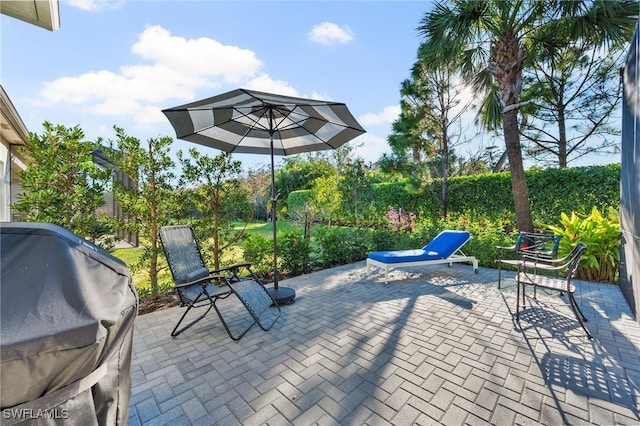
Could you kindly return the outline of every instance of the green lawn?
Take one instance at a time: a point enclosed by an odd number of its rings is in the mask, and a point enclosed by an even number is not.
[[[273,232],[272,222],[254,222],[247,225],[247,232],[261,235],[266,238],[272,238]],[[304,227],[302,223],[285,220],[277,220],[277,232],[303,231]],[[234,222],[234,229],[240,229],[244,226],[244,222]]]

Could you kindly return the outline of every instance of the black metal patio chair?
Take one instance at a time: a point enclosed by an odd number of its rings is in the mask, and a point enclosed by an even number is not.
[[[181,305],[187,308],[170,334],[173,338],[206,316],[209,311],[214,308],[230,338],[237,341],[241,339],[253,325],[258,324],[261,329],[268,331],[281,315],[280,307],[263,285],[259,278],[251,271],[251,262],[240,263],[218,270],[209,270],[205,265],[193,228],[187,225],[163,226],[159,232],[161,243],[173,277],[175,288],[179,296]],[[241,333],[233,335],[216,302],[233,295],[240,301],[251,317],[251,322]],[[206,307],[205,312],[180,329],[180,325],[192,308]],[[248,273],[244,276],[240,273],[243,268]]]
[[[540,233],[520,232],[516,241],[512,246],[497,246],[497,256],[496,260],[498,271],[498,288],[501,289],[501,271],[503,266],[517,267],[523,255],[538,257],[540,261],[549,260],[553,260],[557,258],[560,241],[563,236],[557,236],[551,233]]]
[[[589,339],[593,338],[584,324],[587,320],[577,303],[574,294],[577,288],[573,282],[574,276],[578,268],[583,255],[586,251],[586,245],[580,241],[568,255],[562,258],[550,260],[537,257],[524,255],[518,265],[518,271],[516,275],[517,291],[516,319],[519,323],[520,317],[520,298],[522,293],[522,308],[526,306],[524,289],[528,285],[543,289],[568,294],[569,303],[572,310]]]

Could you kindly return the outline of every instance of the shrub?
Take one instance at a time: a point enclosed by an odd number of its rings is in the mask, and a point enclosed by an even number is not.
[[[387,228],[376,228],[371,234],[371,251],[375,251],[392,250],[398,248],[398,241],[396,235],[392,231]]]
[[[289,232],[282,232],[278,237],[278,249],[280,258],[282,262],[282,269],[289,272],[294,275],[298,275],[309,271],[310,245],[309,240],[305,239],[302,233],[294,231]]]
[[[153,296],[152,291],[150,286],[137,286],[136,289],[140,300],[141,299],[145,299]],[[166,294],[167,293],[171,293],[174,289],[174,284],[175,283],[171,282],[158,283],[158,295]]]
[[[258,234],[253,234],[246,237],[243,248],[244,252],[244,260],[254,263],[254,272],[266,272],[273,269],[272,259],[273,253],[273,241]]]
[[[316,231],[316,237],[320,250],[320,260],[323,265],[329,265],[346,264],[365,259],[371,245],[370,238],[368,230],[350,228],[334,227],[329,228],[321,228]]]
[[[588,215],[572,212],[570,216],[564,213],[560,214],[560,226],[548,225],[548,229],[554,233],[563,237],[560,242],[559,256],[566,255],[580,240],[588,247],[576,277],[592,281],[616,282],[619,270],[620,254],[619,250],[620,240],[619,214],[617,210],[610,208],[605,218],[595,206]]]

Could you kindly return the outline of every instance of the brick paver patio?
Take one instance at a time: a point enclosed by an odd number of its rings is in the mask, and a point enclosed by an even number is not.
[[[514,321],[515,293],[513,273],[507,272],[501,291],[497,288],[497,270],[481,268],[478,275],[467,265],[421,267],[392,271],[388,285],[380,274],[367,275],[364,261],[290,279],[281,284],[297,290],[296,303],[284,307],[282,316],[269,333],[255,327],[238,343],[229,339],[214,312],[175,339],[169,335],[183,308],[172,308],[137,317],[134,334],[130,425],[237,425],[405,425],[618,424],[640,424],[640,328],[617,286],[582,282],[576,294],[594,339],[588,340],[561,295],[538,292],[538,299],[521,314],[521,327]],[[225,301],[227,312],[242,314],[235,301]],[[231,319],[240,327],[244,317]]]

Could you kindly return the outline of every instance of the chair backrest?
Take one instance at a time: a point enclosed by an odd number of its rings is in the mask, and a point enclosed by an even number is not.
[[[470,233],[467,231],[445,230],[440,233],[422,249],[428,252],[434,252],[438,254],[438,257],[445,259],[451,256],[463,246],[471,237]]]
[[[516,240],[515,247],[517,253],[528,252],[530,253],[541,254],[553,259],[557,258],[560,241],[563,236],[557,236],[551,233],[537,233],[521,232]]]
[[[175,225],[160,228],[159,234],[163,249],[175,283],[182,283],[191,281],[208,275],[208,270],[204,262],[196,240],[194,231],[192,227],[188,225]]]

